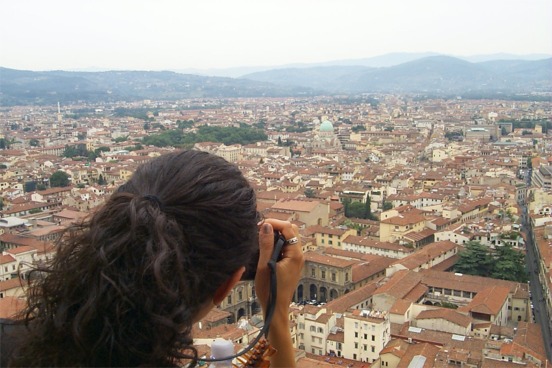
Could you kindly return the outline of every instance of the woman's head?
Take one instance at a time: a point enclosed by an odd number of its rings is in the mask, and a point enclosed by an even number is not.
[[[178,358],[178,350],[191,345],[190,329],[194,318],[220,285],[253,256],[257,246],[257,212],[254,192],[237,167],[219,157],[200,151],[180,151],[158,157],[139,167],[129,181],[120,187],[91,218],[71,232],[59,246],[59,251],[48,274],[29,294],[30,307],[27,312],[37,327],[35,332],[52,335],[43,343],[50,346],[43,356],[55,356],[55,346],[75,349],[78,360],[72,361],[62,356],[42,362],[52,364],[83,364],[102,365],[167,364]]]

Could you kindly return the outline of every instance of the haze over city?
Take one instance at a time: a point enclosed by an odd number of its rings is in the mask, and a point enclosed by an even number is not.
[[[332,0],[312,1],[217,1],[213,0],[190,2],[172,0],[156,1],[109,1],[79,2],[63,0],[46,1],[31,0],[16,2],[3,1],[0,8],[5,16],[0,25],[0,65],[8,68],[32,70],[116,69],[129,70],[167,70],[223,68],[246,66],[274,66],[297,63],[312,63],[372,57],[393,52],[432,52],[454,56],[463,56],[505,53],[519,55],[552,55],[552,2],[546,0],[512,1],[446,1],[430,0],[408,1],[336,1]]]

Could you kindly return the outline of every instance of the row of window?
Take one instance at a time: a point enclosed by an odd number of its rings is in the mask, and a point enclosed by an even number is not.
[[[368,339],[368,334],[364,333],[366,334],[363,334],[363,339]],[[371,335],[371,341],[375,341],[375,335]],[[359,337],[359,333],[357,332],[355,332],[355,338],[358,338]]]
[[[243,300],[243,292],[244,291],[240,290],[238,292],[238,302]],[[232,295],[228,295],[227,300],[227,304],[232,304]]]
[[[330,273],[331,279],[331,281],[336,282],[337,278],[337,274],[336,272],[332,272]],[[326,272],[325,270],[321,270],[320,273],[320,278],[324,280],[326,279]],[[317,268],[313,267],[311,269],[311,276],[312,278],[316,278],[316,269]],[[349,281],[349,274],[347,273],[345,273],[345,281]]]
[[[374,353],[375,351],[375,346],[371,345],[370,347],[371,347],[370,351]],[[366,351],[367,351],[367,346],[368,346],[367,344],[363,344],[363,350]],[[355,342],[355,349],[358,349],[359,344]]]
[[[374,331],[375,331],[376,326],[374,324],[368,325],[367,323],[363,323],[361,327],[359,322],[354,322],[354,325],[355,329],[359,329],[360,328],[365,330],[369,330],[371,326],[371,330]]]

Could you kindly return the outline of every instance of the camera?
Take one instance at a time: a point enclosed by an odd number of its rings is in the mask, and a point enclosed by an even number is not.
[[[256,275],[256,271],[259,259],[260,254],[260,250],[258,248],[253,256],[246,265],[246,270],[242,276],[241,280],[254,280]],[[279,249],[282,246],[286,244],[284,236],[278,231],[274,231],[274,240],[275,250]],[[278,255],[278,260],[280,260],[282,256]]]

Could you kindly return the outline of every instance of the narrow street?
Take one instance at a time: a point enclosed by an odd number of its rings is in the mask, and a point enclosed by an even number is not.
[[[543,291],[539,278],[539,263],[537,257],[536,245],[533,239],[528,218],[527,205],[522,203],[523,213],[522,230],[527,234],[526,255],[526,259],[527,269],[529,277],[531,297],[535,322],[541,326],[544,343],[548,359],[552,361],[552,323],[551,316],[548,315],[544,300]],[[528,185],[530,184],[529,178]]]

